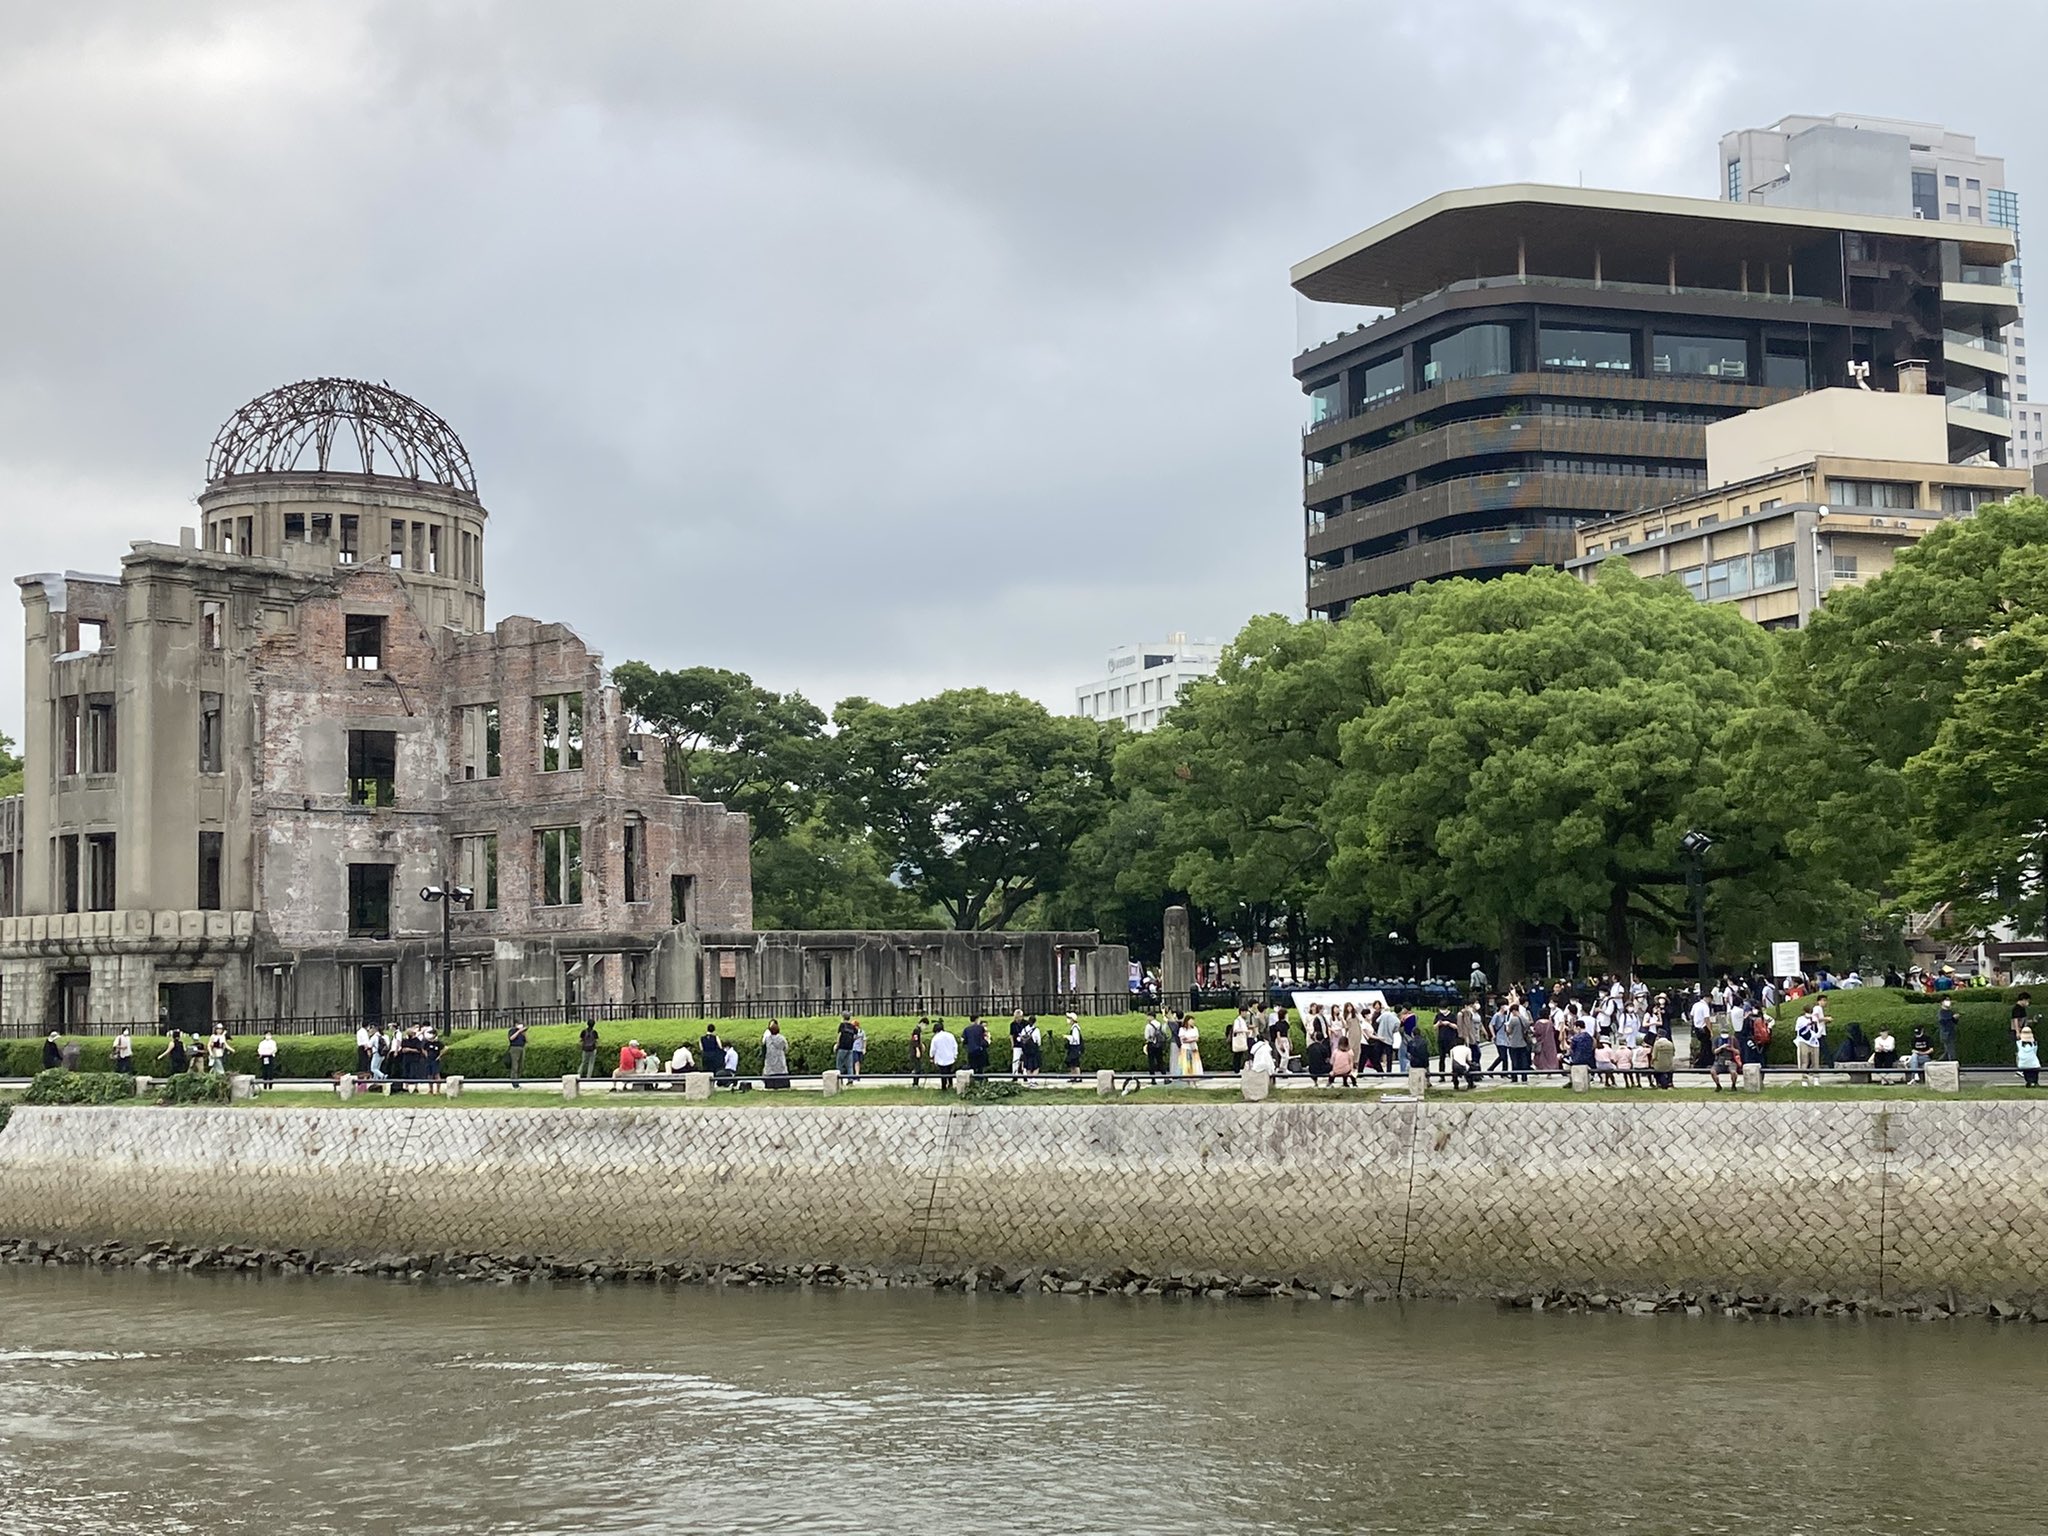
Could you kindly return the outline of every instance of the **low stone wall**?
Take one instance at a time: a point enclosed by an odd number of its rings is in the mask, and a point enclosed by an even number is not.
[[[1565,1290],[1936,1297],[2046,1305],[2048,1104],[1488,1103],[1461,1102],[873,1107],[816,1105],[596,1110],[351,1110],[18,1108],[0,1137],[0,1237],[91,1243],[226,1245],[338,1255],[460,1253],[613,1261],[942,1270],[981,1265],[1160,1275],[1201,1272],[1351,1286],[1371,1294],[1524,1294]]]

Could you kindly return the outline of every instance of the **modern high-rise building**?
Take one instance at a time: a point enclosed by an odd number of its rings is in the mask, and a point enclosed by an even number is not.
[[[1936,125],[1859,113],[1824,116],[1790,115],[1766,128],[1739,130],[1723,135],[1720,142],[1720,195],[1733,202],[1912,217],[1931,222],[1994,225],[2010,230],[2017,245],[2008,280],[2023,295],[2023,275],[2017,253],[2020,224],[2017,194],[2006,185],[2004,158],[1980,153],[1974,137]],[[1997,376],[2005,383],[2013,427],[2010,462],[2024,467],[2048,454],[2043,432],[2048,408],[2030,403],[2023,310],[2007,325],[1997,348],[1971,349],[1955,360],[1959,370]],[[1958,378],[1950,388],[1969,387]]]
[[[1100,720],[1120,720],[1132,731],[1152,730],[1188,683],[1214,674],[1223,647],[1215,641],[1189,641],[1185,634],[1177,633],[1160,642],[1122,647],[1109,655],[1102,677],[1076,688],[1075,716]]]
[[[1828,384],[1894,388],[1901,363],[1925,364],[1914,380],[1943,398],[1950,462],[2005,462],[2010,431],[2004,376],[1971,365],[1996,350],[2019,302],[2006,280],[2016,243],[2005,227],[1937,224],[1899,216],[1524,184],[1443,192],[1295,266],[1291,283],[1308,300],[1362,308],[1361,323],[1297,356],[1293,370],[1310,403],[1303,441],[1308,610],[1337,618],[1357,599],[1446,575],[1488,575],[1574,559],[1577,524],[1705,488],[1707,424]]]

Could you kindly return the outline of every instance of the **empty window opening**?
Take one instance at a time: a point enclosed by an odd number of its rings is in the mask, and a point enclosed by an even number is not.
[[[116,754],[115,706],[112,694],[87,695],[84,704],[84,732],[85,772],[92,774],[107,774],[115,772],[117,767]]]
[[[671,906],[671,922],[678,925],[689,923],[693,920],[695,903],[694,876],[678,874],[670,877]]]
[[[499,708],[496,702],[458,707],[454,713],[460,779],[471,780],[498,778],[501,770]]]
[[[535,834],[537,850],[535,865],[539,877],[538,904],[544,906],[576,905],[582,902],[581,826],[538,829]]]
[[[97,653],[108,648],[111,643],[112,626],[104,619],[79,619],[77,627],[77,637],[74,650],[85,653]]]
[[[580,693],[544,696],[537,701],[540,721],[541,771],[547,772],[580,769],[582,765],[583,730],[583,699]]]
[[[198,833],[198,848],[196,905],[199,910],[220,910],[222,906],[222,874],[223,834],[216,830],[203,830]]]
[[[202,647],[207,650],[221,650],[223,643],[224,615],[224,602],[220,600],[202,600],[200,604],[200,633]]]
[[[439,525],[429,525],[427,529],[427,569],[431,574],[442,575],[442,531]]]
[[[253,553],[253,516],[242,516],[235,519],[235,552],[240,555],[247,556]]]
[[[457,837],[455,841],[455,876],[457,883],[470,889],[474,894],[474,904],[477,910],[495,910],[498,905],[498,837],[494,834],[477,834]]]
[[[59,883],[58,904],[63,912],[76,914],[80,909],[82,883],[80,838],[76,835],[66,835],[58,839],[58,854],[57,867]]]
[[[388,564],[394,568],[403,568],[406,543],[407,524],[405,520],[393,519],[390,523],[390,549]]]
[[[83,701],[76,696],[63,696],[55,701],[59,750],[58,771],[61,777],[79,774],[83,767],[83,732],[82,719]]]
[[[625,899],[628,904],[643,902],[649,898],[645,868],[646,850],[646,824],[641,817],[629,814],[624,821],[623,854],[623,879]]]
[[[349,670],[377,670],[381,668],[384,649],[385,621],[384,616],[350,614],[344,618],[344,642],[346,665]]]
[[[349,864],[348,871],[349,933],[351,937],[389,938],[391,930],[391,898],[393,866],[385,864]]]
[[[358,562],[361,553],[360,520],[357,515],[341,514],[339,520],[339,545],[336,562],[343,564],[353,564]]]
[[[306,542],[306,515],[301,513],[285,513],[283,519],[283,536],[286,542]]]
[[[87,911],[113,911],[116,905],[115,837],[113,833],[89,834],[85,839]]]
[[[203,691],[200,695],[199,718],[199,773],[216,774],[223,772],[222,707],[222,694]]]
[[[347,734],[347,763],[349,803],[358,806],[379,807],[395,805],[396,733],[388,730],[350,730]]]
[[[309,515],[308,524],[310,542],[323,544],[332,542],[333,514],[318,513]]]
[[[51,1025],[69,1032],[82,1030],[89,1022],[90,984],[90,971],[68,971],[57,973],[51,995]]]

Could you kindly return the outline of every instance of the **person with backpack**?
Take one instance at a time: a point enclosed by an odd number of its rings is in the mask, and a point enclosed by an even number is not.
[[[1070,1082],[1080,1082],[1083,1053],[1083,1037],[1077,1014],[1070,1012],[1065,1016],[1068,1026],[1065,1042],[1065,1065]]]
[[[851,1014],[844,1014],[840,1022],[835,1045],[835,1067],[842,1081],[850,1081],[854,1074],[854,1046],[859,1031]],[[712,1059],[706,1056],[707,1064]]]
[[[1144,1030],[1144,1049],[1149,1080],[1156,1085],[1166,1073],[1168,1050],[1168,1031],[1156,1011],[1148,1015]]]
[[[1811,1011],[1800,1016],[1795,1027],[1795,1051],[1797,1067],[1802,1075],[1802,1085],[1816,1086],[1819,1079],[1815,1076],[1820,1066],[1820,1042]]]
[[[523,1064],[528,1038],[528,1031],[524,1022],[516,1022],[507,1029],[507,1060],[508,1076],[514,1089],[520,1088],[523,1071]],[[373,1041],[372,1076],[380,1075],[378,1056]]]
[[[1035,1016],[1026,1016],[1019,1042],[1023,1053],[1023,1069],[1025,1078],[1035,1078],[1042,1070],[1042,1036]]]
[[[593,1079],[597,1074],[597,1058],[600,1041],[599,1034],[594,1022],[586,1020],[579,1036],[582,1055],[580,1076]]]

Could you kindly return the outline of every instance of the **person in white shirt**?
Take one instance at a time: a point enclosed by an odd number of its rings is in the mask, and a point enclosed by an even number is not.
[[[1270,1041],[1262,1037],[1255,1041],[1249,1054],[1248,1065],[1250,1070],[1271,1075],[1275,1072],[1275,1061]]]
[[[687,1045],[679,1044],[671,1055],[667,1071],[672,1074],[683,1074],[689,1072],[694,1064],[694,1058]]]
[[[267,1032],[257,1046],[257,1052],[263,1084],[267,1087],[273,1085],[275,1080],[278,1045],[273,1033]]]
[[[135,1071],[134,1067],[132,1035],[128,1029],[124,1028],[116,1036],[111,1047],[112,1069],[115,1073],[133,1076]]]
[[[959,1047],[958,1038],[946,1029],[943,1019],[935,1020],[929,1048],[929,1055],[941,1093],[953,1091],[955,1066],[958,1060]]]
[[[360,1077],[370,1073],[371,1067],[373,1032],[367,1023],[363,1023],[356,1032],[356,1075]]]

